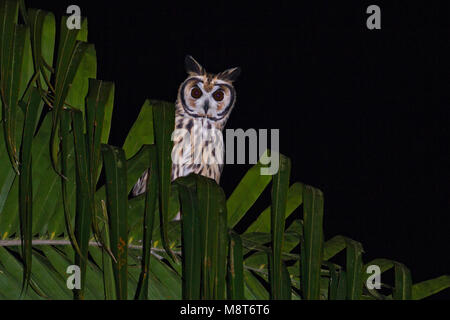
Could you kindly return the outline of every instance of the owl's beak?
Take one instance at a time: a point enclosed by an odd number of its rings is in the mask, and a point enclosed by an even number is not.
[[[209,101],[205,101],[204,106],[203,104],[203,108],[205,112],[206,115],[209,109]]]

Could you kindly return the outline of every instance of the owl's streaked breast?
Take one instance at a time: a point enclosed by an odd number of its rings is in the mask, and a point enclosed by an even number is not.
[[[172,137],[174,144],[172,151],[172,180],[193,173],[199,174],[213,179],[219,183],[224,157],[224,146],[222,132],[216,128],[214,122],[206,118],[197,118],[177,116],[176,121],[176,127]]]

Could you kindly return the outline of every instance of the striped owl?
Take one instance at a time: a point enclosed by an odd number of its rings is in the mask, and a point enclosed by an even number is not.
[[[231,68],[217,74],[208,73],[192,56],[185,56],[185,67],[189,77],[179,86],[175,108],[175,126],[172,137],[174,143],[172,151],[172,168],[171,177],[172,181],[179,177],[195,173],[211,178],[219,183],[224,161],[224,146],[222,132],[234,106],[236,98],[236,94],[233,83],[240,74],[240,67]],[[132,195],[136,196],[145,192],[149,172],[146,170],[133,188]]]

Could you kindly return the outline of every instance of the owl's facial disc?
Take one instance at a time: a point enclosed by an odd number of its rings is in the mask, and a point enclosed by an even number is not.
[[[224,118],[229,112],[234,103],[235,95],[234,88],[228,83],[219,79],[202,77],[191,77],[186,80],[181,87],[180,94],[182,105],[186,113],[193,117],[199,117],[207,118],[213,121],[218,121]]]

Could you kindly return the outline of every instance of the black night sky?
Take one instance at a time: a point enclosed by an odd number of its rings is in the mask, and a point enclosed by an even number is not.
[[[237,103],[226,128],[280,128],[281,152],[292,159],[291,182],[299,181],[320,188],[325,194],[324,230],[326,239],[341,233],[363,243],[365,251],[364,262],[380,257],[393,259],[404,263],[411,269],[414,283],[450,272],[449,238],[450,214],[449,188],[450,52],[450,3],[446,1],[304,1],[240,2],[236,4],[221,0],[204,3],[188,1],[181,4],[164,1],[26,1],[28,6],[52,11],[59,19],[69,5],[78,4],[89,22],[89,41],[95,44],[99,63],[98,78],[116,82],[115,108],[110,143],[121,146],[146,97],[174,102],[179,84],[185,79],[184,56],[190,53],[210,71],[215,72],[239,65],[243,72],[236,83]],[[224,170],[221,183],[228,196],[251,165],[227,165]],[[375,3],[381,7],[381,30],[367,30],[366,25],[366,7]],[[433,298],[450,298],[448,290]],[[267,205],[268,201],[255,205],[260,209]]]

